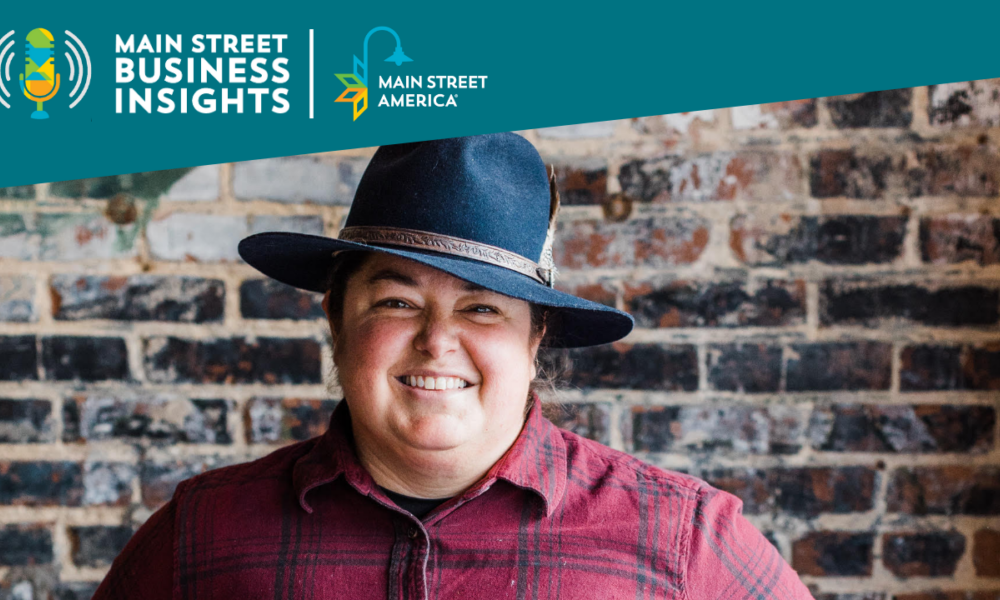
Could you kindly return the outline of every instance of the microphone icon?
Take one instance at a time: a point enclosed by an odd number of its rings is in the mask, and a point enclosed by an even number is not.
[[[31,31],[26,38],[26,45],[25,72],[20,75],[20,84],[22,91],[27,98],[37,103],[37,110],[31,114],[31,119],[46,119],[50,116],[43,109],[43,103],[53,98],[59,89],[60,83],[59,75],[55,73],[55,68],[53,54],[54,38],[48,30],[42,28],[38,28]]]

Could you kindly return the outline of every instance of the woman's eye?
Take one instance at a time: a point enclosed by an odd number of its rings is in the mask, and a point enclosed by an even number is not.
[[[472,312],[480,314],[486,314],[497,313],[498,311],[493,307],[485,305],[477,305],[468,309]]]
[[[410,306],[405,302],[398,299],[391,299],[383,301],[378,305],[385,306],[391,308],[407,308]]]

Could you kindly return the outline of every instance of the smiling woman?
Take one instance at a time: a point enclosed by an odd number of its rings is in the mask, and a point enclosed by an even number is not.
[[[533,334],[529,302],[508,297],[405,258],[378,254],[369,257],[347,281],[339,317],[330,319],[338,377],[352,416],[352,427],[359,459],[380,486],[398,493],[425,498],[450,497],[470,487],[506,452],[522,429],[529,385],[537,373],[534,364],[543,331]]]
[[[348,280],[374,255],[370,252],[357,251],[353,252],[338,252],[334,258],[324,285],[325,292],[324,305],[330,326],[338,328],[342,317],[346,287]],[[529,302],[530,312],[531,338],[541,337],[541,347],[547,346],[547,324],[559,322],[559,313],[557,308]],[[533,393],[544,389],[553,389],[555,382],[551,375],[545,373],[536,355],[535,367],[537,373],[530,386]],[[534,401],[534,394],[528,393],[526,410],[530,409]],[[413,283],[413,278],[403,275],[396,280],[406,283]],[[465,286],[473,286],[473,289],[486,290],[480,286],[466,282]],[[409,262],[407,267],[417,263]]]
[[[255,462],[211,471],[180,484],[171,502],[150,518],[119,557],[95,598],[487,598],[738,598],[804,600],[812,597],[771,544],[740,513],[741,501],[693,477],[660,469],[557,427],[544,418],[532,386],[540,346],[571,348],[614,342],[628,335],[634,322],[627,313],[555,290],[552,249],[559,195],[534,147],[516,134],[500,134],[381,147],[367,168],[339,239],[284,233],[258,234],[242,241],[239,253],[251,266],[284,283],[322,294],[334,347],[334,361],[344,396],[324,435],[275,452]]]

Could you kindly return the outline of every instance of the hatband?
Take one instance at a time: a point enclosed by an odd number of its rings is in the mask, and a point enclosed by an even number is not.
[[[505,268],[527,276],[550,287],[554,286],[554,269],[544,268],[537,263],[518,254],[498,247],[457,237],[417,230],[393,227],[371,226],[352,226],[342,229],[337,239],[364,244],[381,244],[433,251],[467,258]]]

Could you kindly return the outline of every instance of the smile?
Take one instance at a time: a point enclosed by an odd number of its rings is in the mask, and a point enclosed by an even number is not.
[[[401,376],[396,379],[407,386],[428,390],[437,390],[460,389],[467,387],[470,385],[467,381],[456,377],[434,377],[412,376]]]

